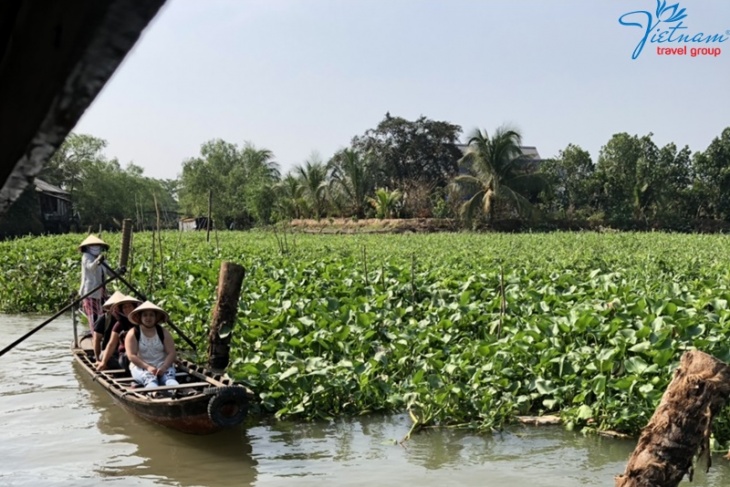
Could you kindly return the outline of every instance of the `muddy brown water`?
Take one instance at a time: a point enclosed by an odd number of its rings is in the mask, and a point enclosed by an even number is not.
[[[377,416],[320,423],[275,422],[254,418],[244,427],[204,437],[181,434],[153,425],[118,408],[104,390],[87,378],[73,362],[68,349],[72,335],[71,317],[64,315],[0,358],[0,486],[92,486],[106,484],[124,486],[401,486],[504,486],[515,487],[562,486],[613,486],[613,476],[623,471],[634,442],[586,436],[556,427],[519,427],[500,434],[481,436],[458,431],[438,430],[415,435],[403,448],[393,442],[404,437],[410,426],[407,415]],[[22,315],[0,315],[0,349],[39,324],[46,316]],[[710,474],[705,475],[700,467],[692,483],[685,481],[682,485],[717,486],[730,484],[730,462],[715,454]]]

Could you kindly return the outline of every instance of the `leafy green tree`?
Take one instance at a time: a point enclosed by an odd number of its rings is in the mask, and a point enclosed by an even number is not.
[[[274,187],[279,177],[278,165],[273,161],[273,155],[270,150],[260,149],[247,143],[241,150],[234,144],[216,138],[201,145],[201,156],[184,161],[179,190],[181,207],[189,216],[207,215],[209,195],[212,191],[212,218],[223,227],[227,228],[233,223],[245,227],[258,222],[265,223],[270,219],[273,205]]]
[[[461,127],[447,122],[430,120],[423,116],[412,122],[400,117],[392,117],[388,112],[375,129],[367,130],[364,135],[353,138],[351,146],[362,154],[366,154],[380,165],[384,178],[375,182],[378,186],[401,187],[405,181],[422,180],[443,188],[452,176],[458,173],[458,161],[462,154],[457,145]]]
[[[595,167],[589,153],[577,145],[569,144],[564,150],[560,151],[558,157],[544,162],[542,168],[542,172],[550,183],[549,199],[553,210],[560,212],[566,216],[571,216],[580,211],[588,212],[593,199],[593,195],[596,189],[594,174]]]
[[[71,133],[64,141],[57,151],[52,156],[39,175],[40,178],[50,183],[63,188],[70,193],[71,200],[73,200],[75,191],[80,187],[85,178],[87,170],[96,163],[107,160],[102,152],[108,144],[105,140],[86,134]]]
[[[614,135],[600,151],[596,170],[596,177],[600,182],[599,206],[611,220],[630,220],[634,217],[640,202],[640,193],[649,190],[649,186],[639,182],[637,178],[637,163],[644,155],[641,142],[637,136],[631,136],[625,132]],[[649,166],[643,162],[642,166]]]
[[[231,175],[242,198],[238,201],[243,203],[241,211],[252,215],[253,220],[261,224],[266,224],[270,222],[275,199],[275,185],[280,179],[279,165],[274,161],[272,151],[265,149],[259,149],[247,142],[241,153],[242,165],[238,166],[236,172]],[[236,191],[235,187],[231,190]]]
[[[80,218],[81,226],[95,226],[100,225],[119,228],[124,218],[136,218],[153,222],[156,213],[155,198],[164,220],[171,224],[176,219],[177,203],[170,189],[172,183],[145,177],[142,168],[131,163],[123,170],[116,159],[108,159],[103,152],[107,145],[105,140],[89,135],[71,133],[40,174],[41,178],[68,191],[75,211]]]
[[[674,143],[659,149],[653,141],[651,133],[643,137],[631,136],[626,133],[620,133],[613,136],[600,152],[595,175],[600,182],[600,206],[611,220],[635,220],[654,221],[660,217],[667,218],[685,216],[683,201],[690,191],[691,171],[689,147],[678,151]]]
[[[730,127],[724,129],[720,136],[715,138],[710,144],[705,151],[696,153],[692,162],[694,175],[693,191],[699,200],[696,212],[699,216],[721,219],[726,221],[730,220]]]
[[[657,192],[657,202],[653,214],[653,219],[676,220],[685,220],[695,217],[697,207],[693,208],[692,199],[692,184],[693,170],[691,160],[691,151],[687,145],[679,150],[673,142],[661,148],[658,153],[656,170],[659,174],[658,179],[664,183],[658,185]]]
[[[459,163],[464,172],[452,179],[453,195],[464,200],[460,210],[463,218],[468,222],[473,222],[475,217],[482,215],[490,222],[494,222],[496,203],[502,203],[512,207],[521,215],[534,215],[536,210],[528,199],[528,195],[545,189],[548,183],[542,174],[525,170],[527,160],[521,150],[521,135],[515,130],[504,127],[498,127],[490,138],[486,131],[475,130],[469,138],[468,147]]]

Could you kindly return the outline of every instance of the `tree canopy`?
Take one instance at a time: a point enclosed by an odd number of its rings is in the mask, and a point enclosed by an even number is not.
[[[367,130],[363,135],[354,137],[351,143],[351,147],[379,162],[385,179],[385,183],[392,188],[402,187],[406,181],[422,180],[434,184],[438,187],[444,187],[458,171],[457,161],[461,158],[462,153],[458,146],[461,127],[444,121],[435,121],[422,116],[413,122],[400,117],[392,117],[388,111],[383,120],[373,129]]]
[[[670,143],[660,147],[653,141],[653,134],[639,135],[622,132],[612,135],[595,158],[577,144],[568,144],[555,158],[525,161],[520,132],[503,126],[490,134],[479,129],[470,133],[466,144],[459,144],[460,126],[444,121],[432,120],[422,116],[413,121],[387,113],[377,126],[351,139],[351,143],[324,160],[317,152],[282,175],[272,151],[246,142],[242,146],[217,138],[201,144],[200,154],[183,161],[180,178],[163,180],[146,177],[142,168],[130,161],[123,167],[116,158],[106,156],[107,141],[87,134],[70,134],[38,177],[69,192],[79,225],[118,228],[123,218],[133,218],[139,228],[154,226],[158,208],[166,225],[174,226],[179,216],[207,216],[210,194],[213,220],[218,228],[247,228],[295,218],[462,217],[465,223],[484,215],[486,221],[541,216],[545,222],[594,222],[626,228],[655,226],[686,229],[703,220],[730,224],[730,126],[703,150],[692,152],[689,147]],[[2,235],[43,232],[42,216],[35,192],[27,191],[0,221]]]

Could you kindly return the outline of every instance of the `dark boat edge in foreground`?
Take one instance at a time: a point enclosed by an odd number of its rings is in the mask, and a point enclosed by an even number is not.
[[[210,434],[225,428],[234,427],[242,423],[248,414],[249,404],[257,399],[255,394],[248,388],[241,384],[236,383],[226,375],[215,374],[202,367],[185,360],[177,360],[175,364],[179,386],[164,386],[148,390],[136,387],[133,379],[122,369],[97,372],[94,366],[92,343],[90,337],[80,338],[78,345],[71,347],[75,362],[96,382],[111,395],[115,402],[128,411],[152,422],[187,433],[196,434]]]

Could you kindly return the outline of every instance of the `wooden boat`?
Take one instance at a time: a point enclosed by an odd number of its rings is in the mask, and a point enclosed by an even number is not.
[[[118,404],[130,412],[155,423],[187,433],[198,434],[207,434],[241,424],[248,414],[249,404],[257,398],[250,389],[226,376],[214,374],[202,367],[185,360],[178,360],[175,364],[179,386],[164,386],[146,389],[141,388],[124,369],[97,371],[94,366],[92,341],[90,337],[84,337],[77,340],[77,345],[72,345],[72,352],[76,362],[103,388],[107,391]]]

